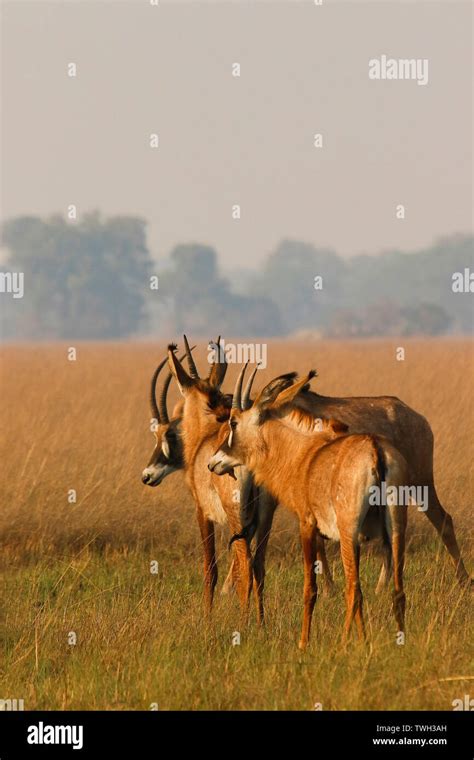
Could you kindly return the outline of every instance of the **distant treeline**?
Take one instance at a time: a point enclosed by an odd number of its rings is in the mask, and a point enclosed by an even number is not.
[[[436,241],[431,247],[410,253],[395,250],[343,259],[333,250],[294,240],[283,240],[257,271],[235,270],[227,278],[220,272],[216,250],[199,244],[178,245],[166,260],[153,261],[146,240],[146,222],[140,218],[120,216],[104,219],[96,212],[85,215],[80,222],[72,223],[57,215],[48,219],[24,216],[11,219],[2,226],[2,245],[9,258],[1,265],[1,334],[3,339],[108,339],[138,336],[174,337],[184,330],[210,338],[218,331],[226,336],[273,336],[312,333],[331,337],[463,333],[473,332],[473,295],[469,291],[470,273],[474,273],[474,238],[470,235],[456,235]],[[23,293],[13,297],[10,273],[23,273]]]

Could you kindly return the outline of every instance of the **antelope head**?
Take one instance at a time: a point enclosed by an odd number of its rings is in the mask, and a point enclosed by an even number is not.
[[[223,426],[219,440],[220,445],[208,464],[209,469],[218,475],[222,475],[241,465],[246,465],[253,469],[253,464],[265,458],[268,444],[263,432],[264,424],[271,420],[282,420],[286,410],[291,409],[291,404],[299,393],[307,388],[307,384],[317,374],[312,370],[302,379],[296,382],[296,372],[279,376],[266,385],[249,408],[250,389],[255,375],[255,369],[250,379],[243,397],[241,389],[247,364],[242,368],[236,383],[228,427]],[[347,431],[347,426],[335,420],[321,420],[319,437],[325,440],[331,440]]]
[[[152,456],[142,474],[142,482],[146,485],[154,487],[160,484],[166,476],[184,467],[183,450],[181,435],[181,417],[176,414],[176,407],[173,416],[170,421],[167,406],[167,395],[172,376],[169,372],[163,386],[158,401],[156,397],[156,387],[159,374],[168,361],[166,357],[157,367],[152,377],[150,392],[150,404],[152,417],[156,422],[154,433],[156,441]]]
[[[184,399],[184,406],[185,412],[192,420],[196,433],[205,434],[207,427],[211,427],[228,419],[230,410],[231,398],[220,391],[227,369],[225,358],[220,356],[220,350],[216,351],[220,360],[213,363],[206,378],[200,378],[186,336],[184,336],[184,340],[189,371],[187,372],[175,355],[176,347],[173,343],[168,346],[168,359],[170,370],[177,382],[180,391]],[[219,350],[219,338],[216,345]]]
[[[220,434],[220,446],[209,462],[208,466],[211,471],[220,475],[230,472],[236,467],[248,463],[252,453],[262,452],[265,448],[265,443],[261,434],[261,425],[265,417],[265,412],[276,399],[281,392],[292,387],[297,373],[291,373],[277,377],[265,386],[251,406],[250,403],[250,392],[257,368],[255,368],[248,382],[244,395],[242,395],[243,381],[248,364],[243,367],[237,379],[233,396],[231,412],[228,424],[228,429],[223,428]]]

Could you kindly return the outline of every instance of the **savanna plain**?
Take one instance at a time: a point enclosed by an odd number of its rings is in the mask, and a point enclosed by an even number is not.
[[[1,488],[2,657],[0,698],[23,699],[25,709],[296,710],[332,710],[453,709],[452,702],[474,692],[471,592],[458,586],[449,557],[426,517],[410,506],[405,576],[407,633],[404,645],[397,643],[395,622],[391,612],[391,589],[374,595],[382,555],[376,543],[362,548],[361,574],[368,639],[364,644],[353,637],[345,649],[340,642],[344,613],[343,573],[336,545],[327,549],[336,582],[335,595],[318,597],[310,646],[302,654],[297,647],[302,611],[302,563],[296,521],[282,506],[277,510],[267,561],[265,630],[257,627],[253,608],[246,625],[240,618],[236,594],[219,594],[229,567],[228,533],[219,531],[219,581],[212,618],[205,618],[202,596],[202,553],[193,504],[182,473],[174,473],[155,489],[144,487],[140,477],[153,448],[148,401],[149,382],[155,366],[165,353],[165,344],[77,344],[77,361],[69,361],[67,344],[10,346],[2,349],[0,366],[2,399]],[[472,526],[474,411],[472,388],[474,345],[466,340],[397,340],[358,342],[269,342],[267,368],[258,373],[255,388],[283,371],[317,369],[313,390],[326,395],[396,395],[427,417],[435,434],[435,479],[441,501],[452,517],[467,569],[473,573]],[[208,366],[204,340],[194,354],[203,373]],[[231,392],[238,367],[231,365],[223,389]],[[405,361],[397,361],[396,348],[405,347]]]

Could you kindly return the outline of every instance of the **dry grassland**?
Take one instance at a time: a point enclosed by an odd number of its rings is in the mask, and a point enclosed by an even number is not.
[[[241,627],[235,595],[217,597],[212,621],[204,620],[202,604],[201,551],[193,505],[181,473],[174,474],[156,489],[145,488],[139,478],[154,445],[149,429],[148,384],[155,365],[166,346],[123,344],[77,344],[77,362],[67,361],[67,345],[4,347],[0,362],[3,418],[0,527],[3,596],[1,698],[25,699],[25,709],[149,709],[154,702],[162,709],[313,709],[317,702],[325,709],[452,709],[452,700],[473,692],[470,594],[457,586],[449,559],[424,515],[411,512],[406,570],[407,637],[405,646],[397,646],[388,593],[375,597],[374,590],[380,562],[377,546],[363,550],[361,565],[369,643],[352,642],[345,653],[339,646],[344,610],[342,571],[336,546],[329,552],[338,585],[335,597],[318,599],[312,641],[304,655],[296,649],[302,609],[302,564],[295,521],[280,508],[269,546],[266,599],[268,624],[265,631],[257,629],[253,615],[247,627]],[[472,501],[474,474],[473,344],[467,341],[401,341],[268,343],[268,368],[261,372],[261,381],[288,370],[319,370],[312,388],[326,395],[397,395],[429,419],[435,434],[435,477],[442,502],[452,515],[467,566],[472,571]],[[219,540],[220,584],[226,575],[229,560],[224,532]],[[406,346],[406,361],[395,361],[396,345]],[[236,369],[231,366],[224,388],[232,390]],[[241,646],[231,646],[234,631],[241,632]],[[196,351],[199,366],[205,368],[205,351]],[[70,488],[77,490],[77,503],[67,502]],[[159,574],[149,573],[152,560],[159,562]],[[68,643],[71,631],[78,637],[75,646]]]

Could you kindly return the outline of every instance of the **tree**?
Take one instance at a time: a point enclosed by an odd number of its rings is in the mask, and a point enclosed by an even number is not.
[[[256,279],[252,294],[270,298],[279,305],[282,317],[284,331],[288,333],[303,328],[318,328],[324,325],[329,315],[341,301],[343,292],[342,288],[345,269],[344,261],[329,249],[319,249],[300,241],[286,240],[281,243],[265,262],[262,272]]]
[[[66,222],[60,215],[44,221],[35,217],[18,217],[5,223],[1,242],[10,251],[6,269],[24,272],[25,291],[23,300],[8,300],[6,326],[8,331],[7,337],[51,339],[94,339],[123,337],[135,331],[143,320],[145,298],[151,266],[151,261],[146,245],[146,225],[143,220],[132,217],[116,217],[103,221],[97,212],[84,215],[83,221],[74,224]]]
[[[447,332],[452,322],[452,320],[444,308],[437,304],[427,303],[423,303],[416,307],[405,309],[403,313],[405,320],[405,324],[401,334],[406,335],[413,335],[418,334],[434,336]]]
[[[172,252],[170,258],[171,266],[160,279],[160,291],[164,298],[171,298],[175,329],[178,334],[188,331],[197,336],[205,335],[209,338],[219,332],[227,337],[240,335],[253,336],[270,336],[278,334],[282,328],[279,310],[276,304],[268,298],[239,295],[233,293],[228,281],[220,276],[217,264],[217,255],[213,248],[196,244],[178,245]]]

